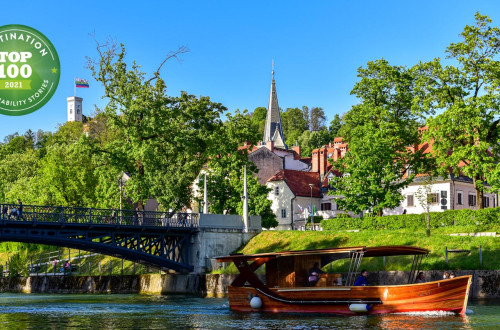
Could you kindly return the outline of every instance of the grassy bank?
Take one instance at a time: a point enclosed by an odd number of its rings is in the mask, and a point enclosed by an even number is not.
[[[316,249],[333,247],[362,246],[407,245],[422,247],[430,250],[429,256],[422,261],[422,270],[500,269],[500,238],[490,237],[474,237],[448,236],[448,230],[434,231],[430,237],[426,236],[424,231],[402,230],[397,230],[349,232],[290,231],[269,231],[263,232],[255,237],[244,247],[239,251],[247,254],[252,253],[273,252],[291,250]],[[411,265],[411,257],[387,257],[384,265],[383,258],[365,258],[361,267],[371,270],[409,270]],[[327,271],[346,271],[348,267],[347,261],[338,261],[323,269]],[[449,249],[458,249],[471,250],[470,254],[449,254],[449,263],[445,263],[445,246]],[[481,245],[483,250],[483,262],[481,267],[479,260],[479,249]],[[226,267],[228,273],[234,271],[233,267]]]

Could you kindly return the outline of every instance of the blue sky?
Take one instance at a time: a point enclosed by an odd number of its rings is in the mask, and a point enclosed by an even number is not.
[[[66,98],[73,95],[73,77],[90,79],[90,89],[77,89],[77,95],[84,98],[84,114],[92,114],[95,105],[103,108],[102,88],[92,77],[86,66],[86,56],[96,57],[95,44],[89,34],[95,32],[97,39],[102,41],[109,37],[125,44],[129,60],[136,60],[146,73],[154,71],[168,52],[182,45],[189,46],[190,52],[182,56],[182,62],[170,61],[163,68],[162,75],[166,81],[169,95],[177,95],[181,90],[197,95],[210,96],[212,100],[223,103],[230,111],[267,106],[271,74],[271,59],[275,58],[276,84],[280,107],[320,106],[324,108],[329,119],[348,110],[357,100],[348,94],[357,80],[356,69],[371,60],[384,58],[394,65],[410,65],[437,57],[444,57],[444,50],[449,43],[459,41],[458,35],[466,24],[473,24],[476,10],[491,17],[494,25],[500,26],[500,1],[247,1],[52,1],[20,2],[11,1],[2,3],[1,24],[24,24],[37,29],[48,37],[57,49],[61,63],[61,79],[55,95],[43,108],[29,115],[18,117],[0,116],[0,141],[6,135],[31,129],[55,130],[58,124],[66,122]]]

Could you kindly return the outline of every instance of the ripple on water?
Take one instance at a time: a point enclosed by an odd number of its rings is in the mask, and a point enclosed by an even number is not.
[[[210,298],[206,299],[189,296],[104,295],[48,295],[0,294],[0,328],[63,328],[67,327],[109,329],[122,329],[127,328],[170,329],[174,328],[215,329],[229,328],[236,329],[325,329],[363,329],[378,328],[401,329],[442,328],[465,329],[481,327],[500,328],[500,303],[494,301],[470,304],[466,316],[458,316],[444,312],[411,313],[370,316],[362,315],[351,317],[341,317],[322,315],[239,313],[229,310],[227,299]]]

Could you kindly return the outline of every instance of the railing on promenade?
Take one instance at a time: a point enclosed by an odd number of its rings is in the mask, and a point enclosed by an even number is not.
[[[0,220],[7,221],[16,221],[48,223],[88,224],[103,225],[138,226],[161,227],[188,228],[195,228],[199,227],[199,214],[195,213],[182,213],[168,212],[146,211],[111,209],[103,209],[76,207],[50,206],[28,205],[24,205],[20,213],[18,204],[14,204],[0,203]]]

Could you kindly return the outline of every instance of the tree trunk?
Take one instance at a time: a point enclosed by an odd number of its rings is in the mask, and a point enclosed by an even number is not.
[[[382,210],[378,210],[377,212],[377,216],[381,217],[383,214]]]
[[[483,192],[478,186],[478,181],[479,183],[481,179],[479,175],[476,175],[473,179],[473,183],[476,193],[476,199],[477,209],[484,209],[484,202],[483,197],[484,193]]]

